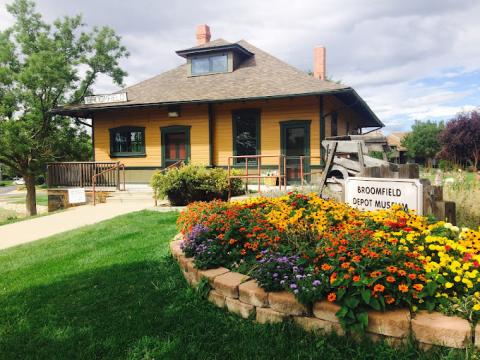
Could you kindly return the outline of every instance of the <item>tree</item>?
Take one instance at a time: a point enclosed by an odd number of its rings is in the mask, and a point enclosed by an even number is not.
[[[85,140],[89,138],[84,127],[77,122],[73,123],[65,117],[52,114],[51,110],[62,104],[80,103],[85,96],[92,93],[92,87],[100,74],[111,77],[114,83],[121,86],[127,73],[120,68],[118,61],[129,54],[121,44],[119,36],[109,27],[94,28],[87,32],[80,16],[64,17],[49,24],[43,21],[41,14],[37,13],[34,2],[30,0],[16,0],[6,8],[14,16],[15,22],[13,26],[0,33],[0,161],[16,172],[22,174],[27,188],[27,213],[31,215],[36,214],[35,177],[45,169],[45,163],[49,161],[58,161],[85,156]]]
[[[480,112],[476,110],[472,110],[474,111],[457,114],[457,116],[447,122],[445,128],[440,135],[440,140],[442,147],[441,156],[446,159],[458,163],[471,163],[474,169],[478,169],[480,158]]]
[[[404,137],[401,143],[407,150],[407,157],[418,159],[427,163],[427,165],[431,165],[432,158],[435,158],[441,149],[441,146],[439,140],[439,135],[444,127],[442,122],[438,123],[433,121],[416,121],[412,126],[411,132]]]

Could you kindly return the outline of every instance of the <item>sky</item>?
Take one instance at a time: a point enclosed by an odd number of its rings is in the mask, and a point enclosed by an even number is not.
[[[124,84],[131,85],[179,65],[184,61],[174,51],[195,45],[195,29],[197,24],[209,24],[213,39],[222,38],[232,42],[243,39],[302,70],[308,71],[313,69],[313,48],[317,45],[327,46],[327,76],[355,88],[386,126],[385,132],[409,130],[415,120],[448,120],[461,111],[468,111],[480,106],[480,0],[246,0],[238,1],[184,0],[133,0],[37,0],[37,7],[48,22],[65,15],[81,14],[87,26],[109,25],[119,34],[131,55],[120,63],[129,74]],[[95,86],[95,93],[108,93],[118,89],[107,78],[101,78]],[[12,19],[5,9],[8,0],[0,0],[0,30],[12,24]]]

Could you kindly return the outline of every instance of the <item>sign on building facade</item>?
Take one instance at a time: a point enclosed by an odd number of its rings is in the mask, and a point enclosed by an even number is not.
[[[102,95],[86,96],[84,100],[84,103],[88,105],[93,104],[102,104],[109,103],[122,102],[126,102],[127,100],[127,93],[125,92],[123,93],[110,94]]]
[[[354,177],[346,180],[345,185],[345,202],[354,207],[364,210],[389,209],[393,204],[398,204],[406,210],[414,210],[419,214],[423,214],[423,185],[419,179],[374,178]]]

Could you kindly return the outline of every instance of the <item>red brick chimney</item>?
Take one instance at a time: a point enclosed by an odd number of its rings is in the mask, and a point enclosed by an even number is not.
[[[314,49],[314,77],[318,79],[325,80],[326,78],[326,48],[322,46],[316,46]]]
[[[198,25],[196,31],[197,46],[198,45],[202,45],[207,43],[210,41],[211,35],[209,26],[205,24],[201,25]]]

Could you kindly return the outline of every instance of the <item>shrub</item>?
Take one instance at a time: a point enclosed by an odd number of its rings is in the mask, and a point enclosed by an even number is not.
[[[168,198],[172,205],[181,206],[197,201],[210,201],[216,199],[226,199],[228,195],[228,174],[224,169],[218,168],[208,169],[202,166],[194,165],[186,165],[178,168],[173,168],[164,172],[158,172],[152,177],[151,184],[158,198]],[[241,179],[231,179],[231,185],[232,195],[237,195],[241,193],[242,183]]]

